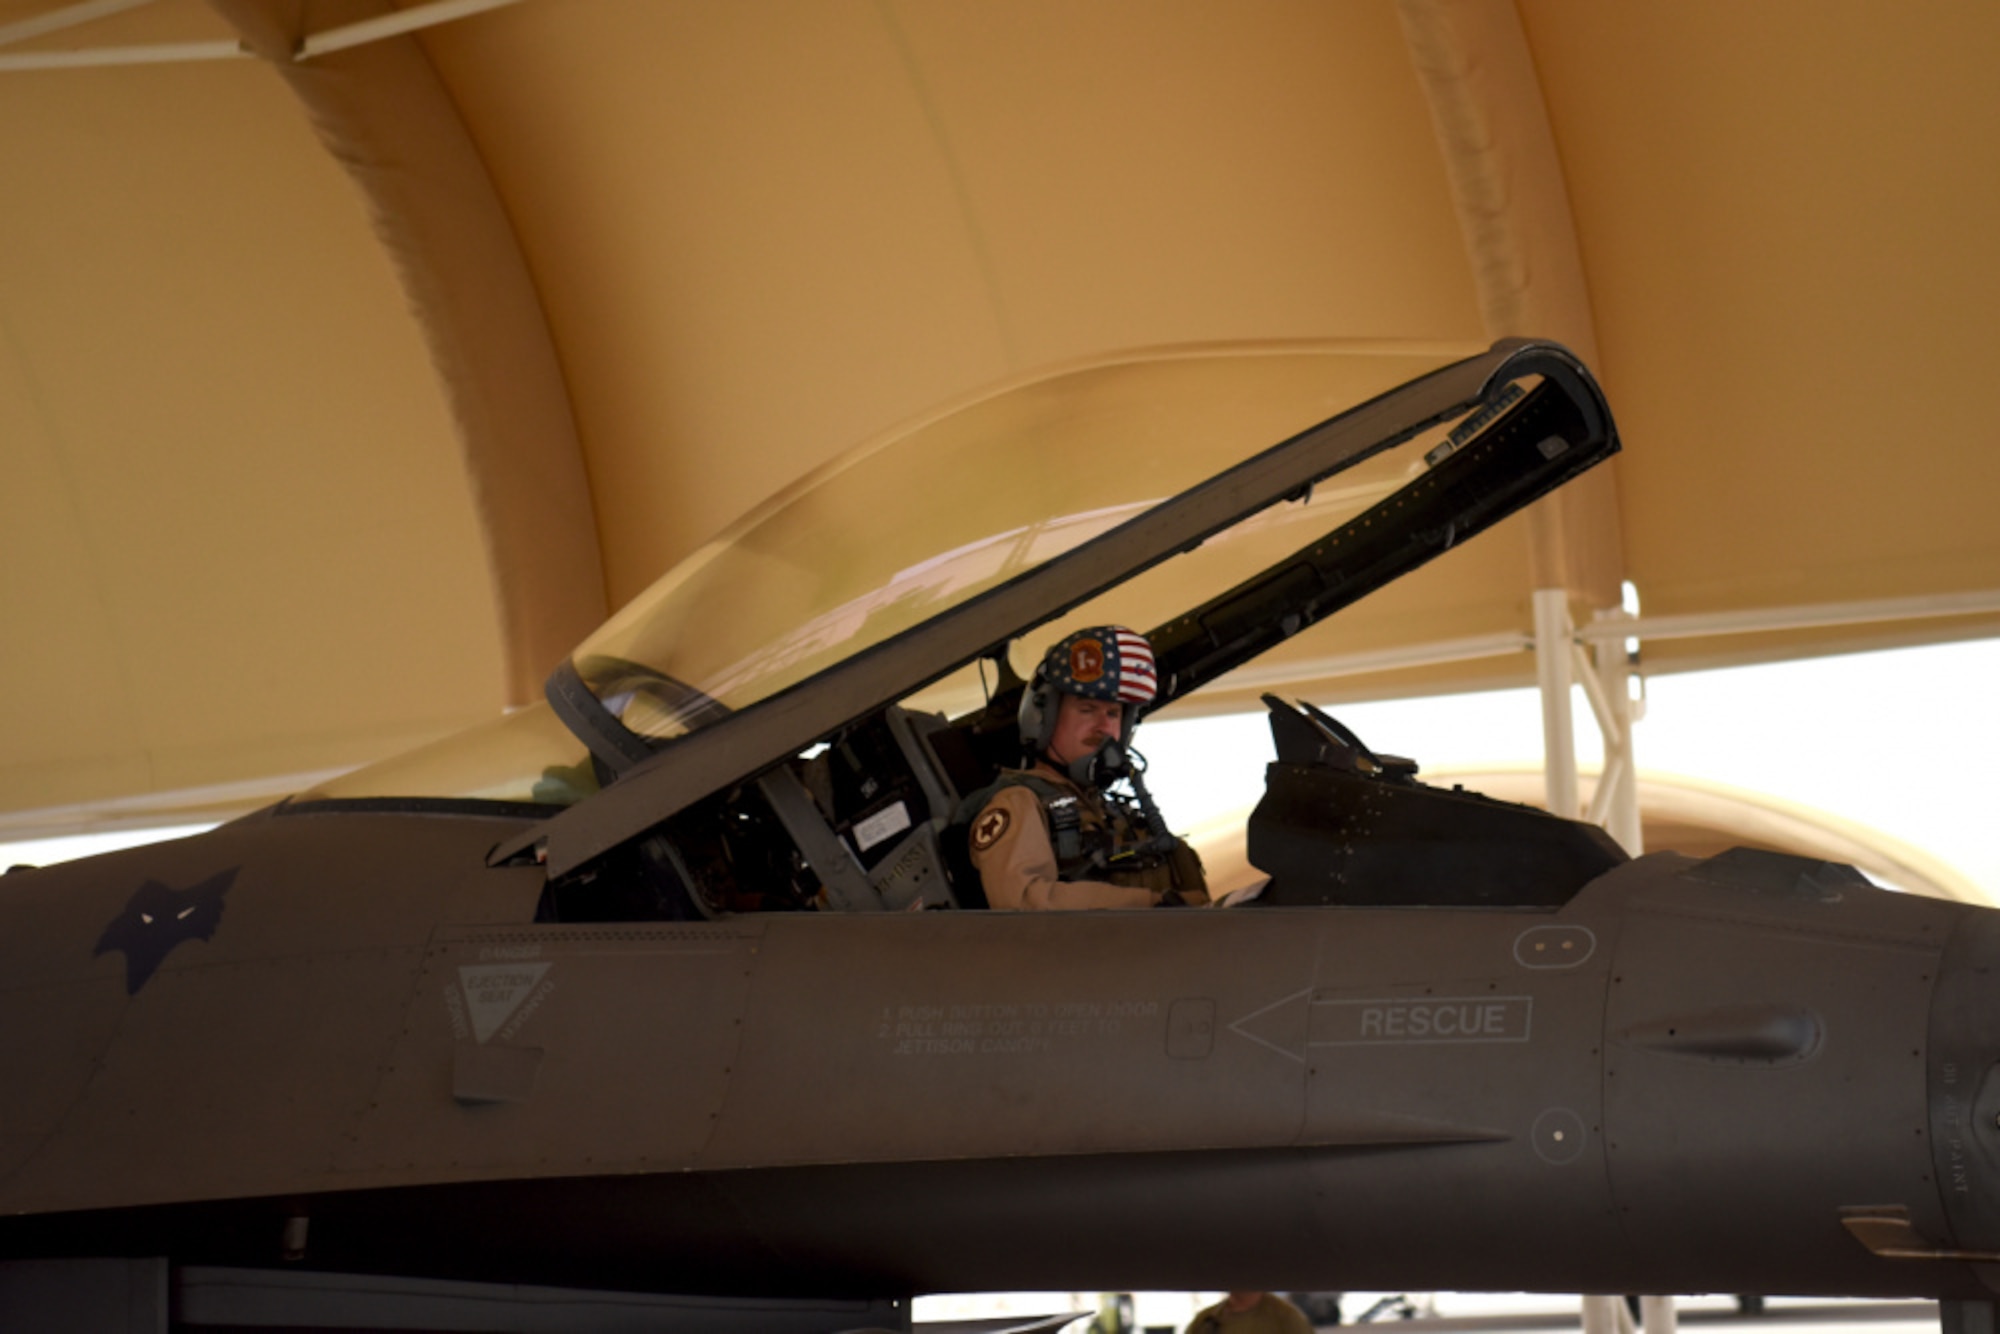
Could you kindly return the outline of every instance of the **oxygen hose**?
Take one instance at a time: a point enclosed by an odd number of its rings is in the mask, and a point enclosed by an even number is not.
[[[1080,784],[1107,790],[1121,778],[1127,782],[1138,805],[1149,835],[1145,840],[1125,850],[1125,855],[1165,854],[1171,852],[1178,841],[1168,828],[1143,778],[1146,765],[1142,754],[1124,747],[1115,739],[1106,741],[1088,757],[1069,766],[1071,777]]]

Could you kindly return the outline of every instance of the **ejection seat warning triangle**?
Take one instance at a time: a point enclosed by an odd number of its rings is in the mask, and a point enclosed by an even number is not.
[[[460,967],[459,972],[475,1040],[483,1044],[499,1030],[538,986],[552,964],[540,963],[499,963]]]

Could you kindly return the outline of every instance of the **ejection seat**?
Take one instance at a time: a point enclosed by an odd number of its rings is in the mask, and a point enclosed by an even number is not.
[[[846,732],[799,767],[783,766],[759,779],[759,790],[826,888],[829,904],[837,910],[908,910],[945,907],[984,907],[984,897],[962,851],[963,831],[952,824],[962,795],[953,772],[930,743],[956,755],[954,731],[941,715],[916,713],[893,705]]]

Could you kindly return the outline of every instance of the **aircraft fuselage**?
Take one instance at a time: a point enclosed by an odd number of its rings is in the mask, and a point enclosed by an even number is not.
[[[168,1254],[193,1263],[280,1264],[286,1219],[309,1219],[302,1266],[708,1292],[882,1293],[1065,1285],[1756,1292],[1984,1296],[1978,1264],[1873,1255],[1845,1218],[1857,1211],[1940,1251],[2000,1251],[1995,1199],[2000,913],[1879,891],[1845,868],[1741,851],[1705,862],[1659,853],[1603,873],[1561,908],[1277,907],[1130,913],[762,914],[699,923],[534,924],[539,872],[484,864],[516,822],[457,816],[279,811],[182,842],[0,880],[9,1020],[0,1030],[0,1245],[9,1254]],[[231,871],[216,930],[169,946],[135,991],[127,950],[100,946],[149,880],[179,893]]]

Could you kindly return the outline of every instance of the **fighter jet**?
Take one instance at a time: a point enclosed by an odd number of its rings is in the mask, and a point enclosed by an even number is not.
[[[966,799],[1019,757],[1017,661],[1079,624],[1126,623],[1151,635],[1165,704],[1199,691],[1384,585],[1470,539],[1618,450],[1612,417],[1589,371],[1560,346],[1519,340],[1462,361],[1398,350],[1216,349],[1092,366],[980,397],[802,480],[687,560],[574,652],[536,706],[189,839],[0,878],[0,1308],[82,1311],[122,1282],[178,1327],[389,1322],[450,1329],[436,1303],[559,1304],[577,1329],[614,1305],[661,1301],[667,1327],[819,1330],[906,1324],[911,1294],[1005,1289],[1228,1288],[1902,1295],[1947,1298],[1952,1321],[1991,1320],[2000,1231],[2000,912],[1882,891],[1850,868],[1753,851],[1629,858],[1596,827],[1424,782],[1308,701],[1268,698],[1276,755],[1247,837],[1263,891],[1231,908],[1033,914],[989,911],[962,857]]]

